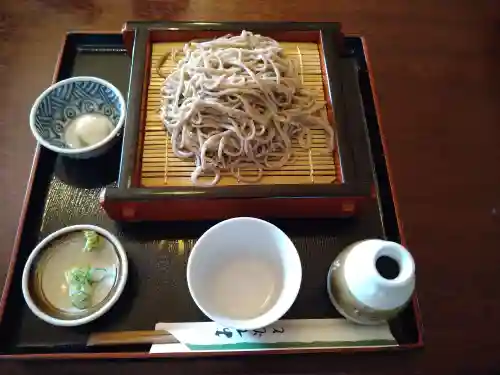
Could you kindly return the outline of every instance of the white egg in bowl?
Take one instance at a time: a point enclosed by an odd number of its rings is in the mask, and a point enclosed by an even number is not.
[[[82,76],[69,78],[58,82],[46,89],[36,100],[31,110],[30,117],[30,128],[37,141],[43,146],[62,155],[74,158],[88,158],[101,155],[112,146],[117,139],[124,124],[126,108],[124,99],[120,91],[108,81],[95,77]]]

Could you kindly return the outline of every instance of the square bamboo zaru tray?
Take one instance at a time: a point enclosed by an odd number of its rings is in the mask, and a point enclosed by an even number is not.
[[[183,56],[182,50],[185,43],[174,42],[152,43],[152,58],[150,62],[150,75],[147,96],[147,111],[144,129],[144,142],[141,150],[140,175],[139,185],[145,187],[192,186],[190,176],[195,166],[194,161],[179,158],[174,155],[171,146],[170,138],[163,125],[159,111],[161,104],[161,98],[160,91],[164,81],[163,77],[171,73],[177,65],[176,61]],[[336,154],[327,151],[327,140],[325,130],[319,127],[312,128],[312,147],[307,150],[301,147],[295,139],[292,143],[294,157],[281,168],[272,170],[264,170],[262,178],[256,183],[269,185],[280,184],[308,184],[319,183],[328,184],[337,183],[337,171]],[[326,104],[325,97],[323,74],[321,68],[319,48],[318,43],[300,43],[284,42],[280,44],[284,50],[285,56],[293,61],[297,67],[303,86],[315,94],[316,102]],[[218,186],[242,185],[234,176],[227,172],[223,172]],[[253,170],[245,170],[241,172],[244,177],[255,178],[257,172]],[[158,75],[157,69],[161,70],[162,76]],[[166,60],[162,64],[163,56],[167,56]],[[171,51],[178,51],[175,55]]]
[[[362,200],[371,198],[371,166],[357,153],[366,154],[367,146],[363,111],[359,95],[349,87],[357,83],[342,73],[342,36],[338,23],[201,23],[197,24],[132,22],[124,25],[123,36],[133,60],[119,182],[117,187],[105,189],[101,197],[101,204],[113,219],[130,221],[151,220],[216,219],[234,216],[295,217],[320,217],[353,216]],[[335,149],[331,153],[326,148],[327,136],[322,128],[312,129],[312,148],[302,149],[297,141],[293,142],[294,155],[284,167],[274,170],[264,170],[262,179],[253,184],[241,183],[227,171],[223,171],[220,182],[214,187],[193,186],[190,177],[195,165],[192,160],[178,158],[173,154],[169,138],[160,116],[161,96],[160,92],[164,79],[158,73],[158,69],[167,76],[175,66],[171,51],[181,51],[184,44],[196,39],[211,39],[228,34],[239,35],[244,29],[271,37],[280,42],[286,56],[296,63],[304,87],[314,92],[319,102],[324,102],[327,115],[335,134]],[[258,171],[243,172],[243,176],[253,177]]]

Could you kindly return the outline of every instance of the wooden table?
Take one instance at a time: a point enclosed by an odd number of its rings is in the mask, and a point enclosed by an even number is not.
[[[500,2],[476,0],[365,1],[275,0],[131,0],[2,0],[0,7],[0,85],[2,92],[0,104],[0,179],[3,183],[0,216],[0,280],[4,279],[35,145],[28,127],[28,113],[34,99],[50,82],[60,43],[67,30],[118,30],[127,19],[194,20],[290,20],[341,21],[346,34],[364,35],[367,39],[380,107],[380,112],[396,196],[407,242],[417,261],[418,289],[424,319],[426,347],[422,351],[400,353],[347,355],[323,355],[131,362],[1,363],[0,372],[11,375],[37,373],[56,374],[105,373],[118,370],[122,373],[210,373],[407,374],[499,374],[500,370],[500,169],[500,28]]]

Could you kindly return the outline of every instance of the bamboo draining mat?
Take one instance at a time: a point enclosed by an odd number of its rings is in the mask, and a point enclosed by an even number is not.
[[[152,53],[150,77],[147,99],[147,112],[142,153],[140,182],[143,187],[192,186],[190,175],[194,168],[194,162],[190,160],[177,158],[172,152],[169,139],[159,116],[160,98],[160,91],[163,80],[156,72],[157,62],[168,52],[175,50],[182,50],[184,43],[153,43],[152,48]],[[312,147],[309,151],[302,148],[295,141],[293,145],[295,156],[283,167],[278,170],[266,170],[258,184],[291,184],[332,183],[336,181],[336,167],[333,155],[326,150],[326,136],[324,130],[318,128],[312,130]],[[316,92],[318,102],[325,102],[325,97],[318,45],[314,43],[281,43],[287,57],[294,59],[299,67],[302,80],[305,87]],[[231,174],[223,172],[218,186],[236,185],[241,184]],[[174,68],[175,64],[170,54],[161,69],[163,74],[169,74]],[[255,171],[244,171],[241,175],[250,177],[256,175]],[[177,54],[177,61],[181,54]]]

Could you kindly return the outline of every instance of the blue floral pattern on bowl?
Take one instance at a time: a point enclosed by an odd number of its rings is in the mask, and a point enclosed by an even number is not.
[[[120,99],[115,91],[101,83],[89,80],[80,80],[67,83],[52,90],[40,101],[35,113],[35,127],[40,136],[45,140],[54,146],[61,148],[69,148],[64,139],[64,130],[67,125],[77,117],[83,114],[90,113],[99,113],[108,117],[114,126],[117,126],[122,112],[125,110],[122,106]]]

